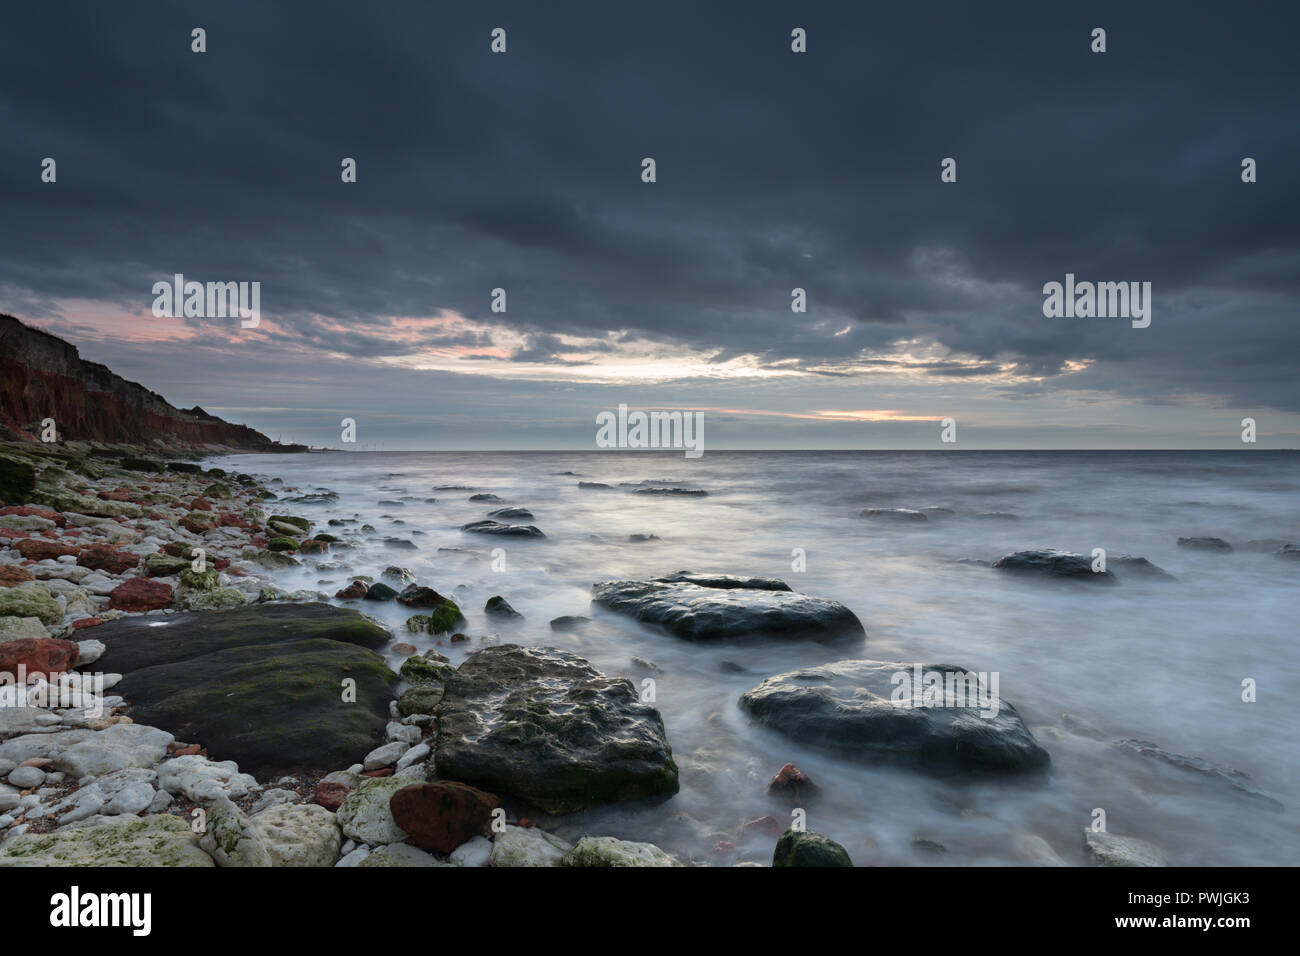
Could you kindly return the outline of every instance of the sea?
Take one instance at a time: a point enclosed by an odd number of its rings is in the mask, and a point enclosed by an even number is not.
[[[1299,562],[1276,553],[1282,543],[1300,544],[1300,452],[1127,451],[712,452],[692,461],[679,453],[610,450],[581,452],[374,452],[224,456],[208,463],[268,479],[281,498],[331,491],[338,499],[267,506],[306,517],[356,544],[277,575],[282,586],[334,593],[355,573],[374,576],[396,564],[460,605],[467,620],[462,644],[404,630],[412,611],[393,602],[352,602],[420,650],[435,648],[457,664],[480,647],[500,643],[552,646],[582,656],[606,673],[640,683],[649,675],[680,774],[680,792],[663,802],[610,805],[537,822],[567,840],[594,834],[655,843],[689,860],[716,865],[771,864],[772,828],[745,823],[770,816],[784,828],[802,811],[807,828],[830,836],[860,865],[1087,865],[1083,831],[1090,827],[1151,842],[1176,866],[1300,865],[1300,685]],[[1048,772],[1030,777],[957,778],[875,763],[861,754],[822,750],[750,721],[736,700],[768,676],[845,658],[948,664],[999,675],[999,691],[1052,756]],[[739,644],[694,643],[590,605],[594,582],[653,577],[680,570],[777,577],[797,591],[839,601],[856,613],[868,633],[861,645],[829,645],[798,639]],[[1012,551],[1049,549],[1146,557],[1172,578],[1118,574],[1112,587],[1007,574],[988,565]],[[505,505],[530,509],[544,539],[490,538],[459,530]],[[808,774],[818,789],[798,801],[766,791],[770,779],[788,762]],[[938,508],[923,521],[880,521],[860,516],[867,508]],[[485,617],[484,602],[501,594],[525,619],[514,627]],[[1188,549],[1177,538],[1212,535],[1233,544],[1231,553]],[[593,618],[586,629],[554,632],[548,622],[566,614]],[[639,495],[648,486],[705,490],[706,496]],[[474,493],[494,493],[501,502],[469,501]],[[328,528],[328,519],[356,519],[356,524]]]

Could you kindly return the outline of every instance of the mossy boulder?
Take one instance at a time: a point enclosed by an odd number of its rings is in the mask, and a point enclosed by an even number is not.
[[[154,577],[175,575],[190,567],[190,561],[183,557],[179,557],[161,553],[156,553],[145,556],[145,569],[148,576]]]
[[[135,722],[165,729],[182,740],[201,741],[212,753],[237,762],[241,770],[262,780],[347,766],[382,742],[397,678],[374,649],[388,643],[389,633],[356,612],[323,604],[270,604],[214,613],[182,613],[151,621],[129,618],[100,625],[95,633],[109,648],[96,666],[124,676],[117,691],[132,702]]]
[[[798,831],[789,828],[780,838],[774,852],[772,867],[849,867],[853,866],[847,851],[841,846],[824,835],[813,831]]]
[[[227,610],[242,607],[249,603],[249,597],[242,591],[229,587],[219,587],[211,590],[195,592],[187,597],[186,602],[187,607],[192,610]]]
[[[412,684],[442,684],[455,674],[455,667],[449,663],[434,660],[421,656],[412,656],[403,662],[399,670],[400,675]]]
[[[444,695],[444,686],[440,684],[426,684],[414,685],[402,693],[398,701],[398,711],[403,716],[409,716],[419,714],[435,714]]]
[[[27,504],[35,490],[36,480],[35,469],[29,464],[6,457],[0,457],[0,502],[9,505]]]
[[[142,818],[127,815],[96,825],[86,825],[49,833],[25,833],[11,837],[0,845],[0,866],[87,867],[214,867],[213,860],[198,846],[198,837],[184,818],[167,814],[157,814]]]
[[[413,633],[424,633],[428,632],[430,620],[429,615],[414,615],[406,620],[405,625],[406,629]]]
[[[452,632],[464,619],[459,607],[451,600],[447,599],[429,614],[428,632],[432,634],[439,634]]]
[[[183,585],[193,590],[208,591],[215,589],[219,582],[219,573],[215,568],[209,567],[202,571],[196,571],[191,567],[186,567],[180,574],[180,580]]]
[[[299,542],[291,538],[285,537],[274,537],[268,541],[267,549],[273,552],[291,551],[295,551],[299,549]]]
[[[286,515],[271,515],[267,522],[276,522],[293,526],[298,528],[305,534],[310,530],[311,522],[307,519],[299,517]]]
[[[263,567],[270,570],[288,568],[300,566],[300,562],[288,555],[281,552],[267,550],[256,553],[254,560]]]
[[[33,583],[28,583],[9,588],[0,589],[0,616],[12,616],[22,618],[32,617],[37,618],[44,624],[53,625],[61,623],[64,613],[63,608],[43,586]]]
[[[202,493],[203,498],[226,500],[233,498],[233,494],[230,488],[226,484],[219,482],[214,482],[207,487]]]
[[[121,467],[126,470],[153,473],[162,473],[167,469],[164,462],[153,459],[134,457],[125,457],[121,459]]]

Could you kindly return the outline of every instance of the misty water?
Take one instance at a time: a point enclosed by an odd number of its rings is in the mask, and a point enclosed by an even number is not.
[[[792,761],[820,786],[820,795],[803,801],[808,826],[840,842],[858,865],[1085,864],[1082,831],[1101,807],[1110,833],[1152,841],[1178,866],[1300,864],[1294,785],[1300,778],[1300,652],[1296,623],[1297,562],[1240,547],[1253,538],[1300,542],[1300,454],[1278,452],[887,452],[708,453],[702,458],[614,450],[583,453],[379,453],[233,456],[214,462],[310,491],[326,487],[341,496],[333,504],[269,504],[343,535],[360,527],[327,528],[330,517],[355,517],[376,527],[354,548],[319,559],[346,563],[351,571],[318,572],[311,564],[280,575],[281,586],[336,591],[352,573],[373,575],[398,564],[462,606],[471,642],[455,644],[404,631],[411,610],[394,603],[352,602],[421,650],[434,646],[458,664],[474,649],[492,643],[541,644],[577,653],[608,674],[643,680],[633,656],[654,662],[657,700],[680,771],[681,792],[662,803],[607,806],[569,817],[533,817],[566,839],[591,834],[650,841],[695,861],[771,863],[772,836],[740,832],[744,822],[769,814],[788,824],[791,803],[764,792],[771,776]],[[848,657],[958,665],[1000,675],[1000,690],[1052,756],[1051,771],[1041,778],[953,779],[855,761],[751,724],[736,699],[768,675]],[[798,591],[840,601],[857,613],[868,633],[862,645],[828,646],[805,640],[737,645],[692,643],[589,605],[593,582],[657,576],[677,569],[778,577]],[[1089,553],[1142,555],[1177,577],[1172,582],[1125,575],[1112,587],[1020,577],[959,560],[991,560],[1020,549],[1054,548]],[[532,511],[545,540],[495,539],[458,531],[503,504],[467,501],[471,491],[433,491],[438,485],[464,485]],[[1248,780],[1202,772],[1116,746],[1112,738],[1134,738],[1250,776]],[[952,508],[953,516],[887,524],[857,517],[862,508]],[[618,483],[650,480],[708,491],[703,498],[640,496]],[[483,602],[500,593],[526,618],[515,627],[485,619]],[[1226,555],[1176,547],[1178,536],[1219,536],[1239,547]],[[560,615],[589,615],[595,623],[580,633],[552,632],[548,621]],[[1103,739],[1063,728],[1063,712],[1097,726]],[[419,550],[386,550],[383,537],[408,538]],[[1258,701],[1242,702],[1245,678],[1256,681]],[[615,485],[611,491],[579,490],[580,479]],[[804,549],[807,570],[792,571],[795,549]],[[944,854],[922,850],[916,840],[942,843]],[[505,570],[492,567],[496,548],[505,549]],[[735,853],[711,851],[720,840],[736,844]]]

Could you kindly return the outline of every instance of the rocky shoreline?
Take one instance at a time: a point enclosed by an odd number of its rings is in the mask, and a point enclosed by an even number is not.
[[[758,865],[751,850],[764,844],[774,866],[853,866],[847,851],[824,835],[760,815],[682,855],[602,832],[580,835],[560,818],[605,804],[658,804],[679,792],[679,769],[654,696],[566,651],[474,636],[459,604],[399,565],[353,570],[359,554],[390,553],[408,543],[344,515],[325,516],[339,496],[324,488],[301,489],[184,460],[186,451],[69,443],[54,446],[0,445],[0,866],[56,865],[337,866],[609,866]],[[590,613],[629,619],[686,643],[820,643],[845,658],[760,678],[732,704],[749,720],[806,749],[937,776],[1031,778],[1048,773],[1052,757],[987,677],[956,665],[862,659],[866,630],[850,608],[771,578],[679,571],[646,579],[593,582]],[[1024,550],[979,566],[1054,581],[1101,581],[1082,555]],[[1116,747],[1226,784],[1264,809],[1282,809],[1240,774],[1133,739]],[[1164,859],[1158,848],[1127,836],[1084,834],[1085,855],[1097,865],[1149,865]],[[799,813],[819,787],[792,763],[772,776],[768,798]],[[490,630],[519,631],[522,616],[497,594],[481,610]],[[1120,575],[1172,578],[1142,558],[1116,558]],[[924,684],[934,678],[973,696],[937,705]],[[286,590],[280,582],[302,569],[324,574],[316,589]],[[582,630],[593,620],[572,614],[550,621],[552,632]],[[397,635],[363,611],[402,611]],[[529,520],[526,508],[502,508],[489,516]],[[901,703],[897,677],[916,673]],[[653,663],[632,659],[642,673],[657,673]]]

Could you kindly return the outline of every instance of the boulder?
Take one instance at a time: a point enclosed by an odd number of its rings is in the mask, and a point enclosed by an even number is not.
[[[184,818],[165,814],[144,817],[124,816],[91,825],[74,827],[44,834],[28,833],[12,836],[0,845],[0,866],[109,867],[173,867],[214,866],[213,859],[198,846],[198,838]]]
[[[130,612],[140,612],[163,609],[170,606],[174,592],[171,586],[161,581],[152,580],[145,577],[135,577],[127,580],[113,589],[109,596],[109,606],[115,609]]]
[[[368,779],[346,795],[337,812],[337,821],[345,835],[351,839],[373,846],[382,844],[397,843],[406,839],[407,835],[396,822],[390,808],[390,800],[396,792],[411,784],[409,780],[388,776]]]
[[[977,675],[952,665],[895,663],[866,660],[846,660],[772,676],[741,696],[738,704],[754,719],[804,744],[834,751],[852,759],[904,764],[935,773],[958,772],[1012,773],[1040,768],[1049,763],[1049,755],[1036,741],[1012,705],[991,694],[986,708],[979,705]],[[939,674],[942,682],[937,702],[925,703],[925,683],[930,674]],[[946,704],[944,690],[951,684],[963,691]],[[894,678],[900,673],[906,676],[905,683]],[[923,676],[920,683],[912,678],[917,672]]]
[[[255,814],[251,818],[268,853],[272,867],[330,867],[337,860],[342,844],[342,835],[334,813],[316,803],[288,804],[274,806]]]
[[[1225,553],[1233,551],[1232,545],[1220,538],[1214,537],[1197,537],[1179,537],[1176,542],[1178,547],[1197,550]]]
[[[544,538],[545,534],[536,527],[531,525],[510,525],[491,520],[484,520],[463,525],[460,530],[463,532],[499,536]]]
[[[132,717],[138,722],[163,728],[186,740],[200,742],[211,752],[236,761],[242,770],[264,780],[348,765],[383,741],[396,676],[372,649],[387,644],[389,633],[357,612],[322,604],[262,604],[216,613],[181,613],[158,619],[127,618],[101,625],[95,633],[109,648],[98,665],[104,670],[125,675],[116,690],[133,703]],[[355,682],[355,702],[345,701],[345,679]]]
[[[824,835],[813,831],[797,831],[790,829],[782,835],[776,846],[773,857],[773,867],[849,867],[853,865],[847,851],[841,846]]]
[[[565,856],[564,865],[575,867],[670,867],[681,866],[680,862],[660,848],[649,843],[624,841],[609,837],[583,837]]]
[[[447,854],[476,836],[489,835],[493,811],[500,803],[494,795],[465,784],[448,780],[412,784],[395,792],[390,799],[390,809],[395,823],[408,834],[412,843],[421,848]]]
[[[469,656],[448,681],[438,710],[439,726],[434,759],[440,775],[520,797],[552,813],[573,812],[598,803],[670,795],[678,790],[678,774],[658,711],[642,702],[630,681],[606,677],[580,657],[550,648],[505,645],[486,648]]]
[[[484,611],[487,616],[503,620],[522,619],[523,615],[518,612],[502,597],[498,595],[489,598],[485,604]]]
[[[488,864],[494,867],[536,867],[564,865],[564,858],[573,847],[562,839],[534,827],[507,826],[503,832],[496,834]]]
[[[33,617],[38,618],[45,625],[57,625],[62,621],[64,610],[45,586],[33,582],[7,588],[0,589],[0,616],[9,616],[22,618]]]
[[[0,642],[0,674],[17,675],[22,668],[27,676],[40,675],[48,678],[71,670],[76,666],[79,650],[77,643],[71,641],[49,638],[18,637]]]
[[[1119,836],[1103,831],[1095,831],[1086,826],[1083,830],[1084,846],[1093,865],[1112,867],[1162,867],[1167,865],[1164,855],[1154,844],[1135,838]]]
[[[682,639],[700,641],[763,638],[827,641],[862,641],[866,632],[855,614],[839,602],[792,592],[783,581],[681,572],[663,577],[641,581],[609,581],[594,586],[593,604],[647,623],[659,625]]]
[[[1093,572],[1091,558],[1075,553],[1052,549],[1022,551],[1007,555],[994,562],[993,568],[1008,572],[1035,575],[1051,578],[1067,579],[1100,583],[1116,583],[1115,575],[1109,570]]]

